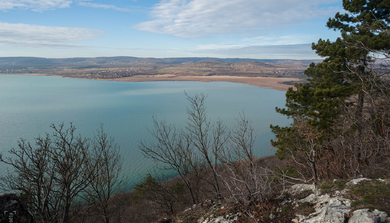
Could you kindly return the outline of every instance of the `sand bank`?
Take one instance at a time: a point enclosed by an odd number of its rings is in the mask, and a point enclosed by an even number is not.
[[[285,91],[290,87],[293,87],[290,85],[282,84],[282,82],[295,81],[299,81],[299,78],[287,78],[265,77],[252,77],[230,76],[178,76],[171,74],[167,74],[163,75],[137,75],[129,77],[125,77],[112,79],[100,79],[98,80],[113,81],[136,82],[159,81],[194,81],[207,82],[216,81],[231,82],[247,84],[257,86],[264,87],[268,87],[274,89]],[[10,74],[0,73],[0,75],[23,75],[46,76],[56,76],[58,75],[38,74]]]
[[[299,78],[287,78],[265,77],[250,77],[228,76],[186,76],[164,75],[140,75],[138,76],[126,77],[114,79],[108,79],[114,81],[128,81],[133,82],[156,81],[198,81],[205,82],[218,81],[231,82],[242,83],[256,86],[267,87],[274,89],[285,91],[290,87],[293,87],[290,85],[282,84],[282,82],[293,81],[299,81]]]

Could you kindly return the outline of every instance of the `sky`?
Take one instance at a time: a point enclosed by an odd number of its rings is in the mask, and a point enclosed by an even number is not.
[[[128,56],[161,58],[178,57],[205,57],[271,59],[320,59],[311,48],[312,42],[317,42],[320,38],[334,41],[341,34],[326,27],[326,22],[338,12],[342,12],[342,0],[336,0],[0,0],[0,57],[28,56],[52,58]]]

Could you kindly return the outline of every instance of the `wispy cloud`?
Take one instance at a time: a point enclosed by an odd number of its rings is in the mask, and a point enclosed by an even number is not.
[[[289,34],[287,35],[274,35],[260,36],[248,38],[244,38],[242,41],[247,45],[262,45],[260,46],[269,45],[289,45],[304,44],[312,42],[313,39],[317,39],[315,34]]]
[[[75,43],[83,41],[95,39],[103,35],[102,31],[98,30],[83,28],[61,27],[52,27],[36,25],[22,24],[16,24],[6,23],[0,22],[0,45],[7,46],[39,47],[51,47],[55,48],[62,47],[71,47],[75,46],[69,43]]]
[[[57,8],[68,8],[73,1],[71,0],[0,0],[0,10],[6,10],[18,8],[31,10],[36,11],[40,11],[49,10]]]
[[[94,3],[81,1],[81,2],[76,3],[81,6],[96,8],[107,9],[112,9],[118,11],[130,12],[130,10],[128,9],[116,7],[117,6],[111,5],[100,4]]]
[[[100,4],[91,2],[91,0],[0,0],[0,10],[21,9],[31,10],[36,11],[41,11],[50,10],[58,8],[65,8],[70,7],[71,4],[76,3],[81,6],[95,8],[110,9],[120,11],[124,11],[128,12],[130,10],[112,5]]]
[[[151,13],[153,20],[143,22],[135,26],[136,29],[155,33],[166,34],[184,38],[196,38],[209,37],[216,34],[237,33],[253,32],[305,22],[311,19],[335,13],[339,9],[328,7],[320,7],[321,5],[330,4],[339,0],[276,0],[272,1],[266,0],[168,0],[162,0],[159,4],[155,5]]]
[[[293,45],[282,45],[260,46],[227,46],[226,48],[220,47],[211,48],[207,49],[206,48],[193,51],[194,54],[220,55],[227,57],[231,56],[238,57],[261,58],[274,59],[272,58],[283,59],[293,58],[300,59],[320,59],[311,48],[311,44],[295,44]]]
[[[213,44],[208,44],[198,45],[196,49],[203,50],[220,50],[235,49],[247,47],[258,46],[272,46],[281,45],[285,46],[290,45],[297,45],[310,43],[313,37],[309,35],[302,35],[293,34],[289,35],[275,36],[277,35],[262,36],[247,38],[242,39],[239,43],[235,43]]]

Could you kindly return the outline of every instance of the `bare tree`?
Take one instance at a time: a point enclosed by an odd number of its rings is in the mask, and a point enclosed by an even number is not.
[[[61,202],[54,195],[56,192],[54,188],[56,183],[56,175],[50,152],[52,143],[48,134],[46,137],[36,139],[36,147],[34,147],[23,139],[19,141],[19,149],[12,149],[8,152],[16,158],[8,158],[4,159],[1,155],[1,161],[12,166],[12,175],[9,171],[7,176],[1,178],[0,182],[2,190],[16,191],[22,194],[25,201],[32,212],[34,218],[39,218],[43,222],[53,222],[59,219],[60,212],[56,210]]]
[[[92,147],[91,160],[98,162],[98,168],[95,168],[94,175],[90,180],[89,186],[83,191],[83,196],[89,205],[96,209],[98,214],[105,223],[112,222],[113,219],[119,220],[120,215],[119,208],[115,206],[118,199],[121,199],[122,190],[125,185],[125,177],[120,176],[122,161],[119,151],[120,150],[119,146],[115,143],[113,138],[109,138],[103,130],[102,124],[99,130],[98,130],[93,139],[91,146]]]
[[[270,195],[273,194],[274,179],[279,176],[288,177],[286,173],[279,173],[266,167],[257,166],[257,159],[254,155],[254,142],[255,140],[254,131],[249,120],[241,113],[238,119],[236,128],[230,132],[220,120],[214,123],[208,121],[205,105],[206,96],[202,94],[191,97],[186,94],[190,104],[187,110],[188,116],[187,128],[178,130],[172,125],[168,125],[164,122],[159,122],[154,118],[155,129],[151,132],[157,143],[151,144],[141,143],[140,148],[146,157],[151,158],[164,165],[166,169],[175,170],[190,191],[193,190],[192,184],[194,180],[193,175],[198,180],[203,181],[211,185],[218,198],[222,197],[223,193],[228,192],[228,196],[239,202],[248,205],[253,204],[257,199],[266,202]],[[281,182],[285,182],[284,178]]]
[[[187,108],[188,117],[188,121],[186,129],[187,130],[184,134],[189,141],[191,142],[191,146],[197,150],[205,161],[207,166],[212,171],[213,179],[213,184],[209,181],[214,188],[216,193],[217,197],[221,197],[221,192],[220,183],[217,174],[217,170],[218,164],[221,159],[220,155],[223,154],[224,146],[228,138],[226,135],[227,131],[225,126],[223,125],[222,121],[218,120],[214,126],[208,119],[205,104],[206,95],[202,94],[191,97],[186,93],[187,99],[190,103],[190,108]]]
[[[238,202],[243,203],[247,206],[253,204],[254,201],[258,200],[265,201],[267,197],[272,191],[271,187],[272,179],[272,171],[266,168],[258,166],[256,163],[257,158],[253,154],[253,148],[256,136],[250,122],[242,112],[237,120],[237,124],[234,130],[231,132],[228,150],[224,151],[223,160],[223,170],[218,173],[231,197]]]
[[[11,171],[9,171],[7,176],[3,177],[0,182],[1,189],[8,191],[18,192],[25,197],[27,204],[35,218],[42,222],[58,222],[65,223],[70,222],[77,211],[75,208],[81,201],[80,195],[85,192],[85,189],[90,186],[92,181],[107,180],[97,178],[97,173],[105,171],[100,169],[107,166],[100,167],[102,160],[108,160],[113,158],[105,155],[106,149],[98,148],[91,152],[91,143],[89,139],[75,135],[75,128],[71,123],[69,129],[64,129],[64,123],[58,126],[50,125],[54,131],[52,135],[46,134],[45,138],[37,137],[34,146],[22,139],[19,143],[18,149],[14,148],[9,151],[12,156],[4,158],[1,153],[0,161],[11,166]],[[104,139],[105,134],[101,130],[101,134],[95,138],[97,143]]]
[[[153,116],[154,125],[155,127],[153,131],[150,131],[152,135],[157,141],[155,144],[148,144],[141,142],[139,147],[145,156],[163,164],[162,169],[171,170],[175,170],[190,193],[193,205],[198,202],[197,195],[197,185],[193,185],[194,181],[190,180],[190,173],[198,168],[199,168],[200,162],[199,158],[191,148],[191,142],[180,132],[172,125],[167,125],[165,121],[158,122]]]
[[[139,147],[145,156],[165,165],[166,169],[175,170],[183,181],[190,193],[194,204],[197,202],[197,194],[199,189],[198,185],[200,179],[208,183],[213,187],[217,197],[221,197],[221,190],[219,180],[217,176],[217,164],[220,163],[220,155],[228,138],[226,136],[227,130],[220,120],[214,125],[208,120],[204,102],[207,97],[202,94],[191,97],[186,94],[191,107],[187,108],[188,120],[186,128],[178,130],[172,125],[168,125],[164,122],[159,122],[153,117],[155,128],[151,132],[157,143],[149,145],[142,143]],[[203,174],[206,168],[212,172],[212,180],[207,179],[208,174]],[[196,185],[193,185],[194,181]]]

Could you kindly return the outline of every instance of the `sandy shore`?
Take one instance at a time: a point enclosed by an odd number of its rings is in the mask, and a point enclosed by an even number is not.
[[[285,91],[290,87],[293,87],[290,85],[282,84],[282,82],[293,81],[299,81],[299,78],[287,78],[265,77],[250,77],[228,76],[178,76],[171,74],[164,75],[138,75],[130,77],[126,77],[113,79],[100,79],[98,80],[113,81],[136,82],[159,81],[192,81],[209,82],[216,81],[231,82],[247,84],[257,86],[264,87],[268,87],[274,89]],[[57,75],[39,74],[14,74],[17,75],[22,75],[45,76],[55,76]],[[4,75],[11,75],[9,74],[3,74]]]
[[[207,82],[218,81],[229,82],[242,83],[257,86],[264,87],[268,87],[274,89],[285,91],[290,87],[293,87],[290,85],[282,84],[282,82],[291,81],[299,81],[299,78],[286,78],[264,77],[250,77],[228,76],[186,76],[164,75],[155,75],[153,76],[138,76],[126,77],[115,79],[109,79],[107,80],[118,81],[143,82],[146,81],[194,81]]]

